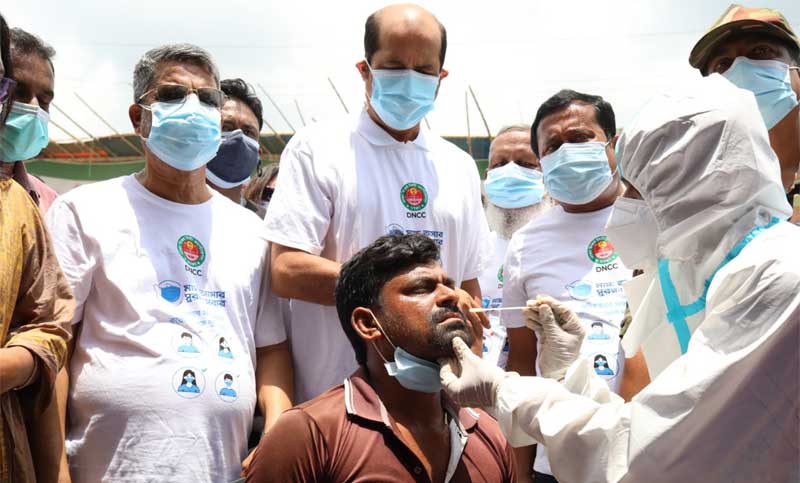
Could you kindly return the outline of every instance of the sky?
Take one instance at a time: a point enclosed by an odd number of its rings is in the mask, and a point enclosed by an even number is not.
[[[265,106],[264,118],[280,132],[290,132],[303,126],[298,106],[306,123],[337,117],[345,112],[328,80],[334,82],[351,113],[362,108],[365,88],[354,64],[363,58],[363,29],[366,16],[390,2],[368,0],[216,1],[88,0],[11,0],[0,7],[9,24],[35,33],[55,48],[56,96],[54,104],[79,124],[79,128],[55,108],[50,108],[53,121],[81,139],[113,133],[78,100],[77,92],[120,133],[133,132],[126,112],[132,100],[132,71],[137,60],[146,50],[166,43],[191,42],[207,49],[216,60],[223,78],[240,77],[254,85]],[[465,106],[468,88],[472,87],[492,133],[509,124],[530,124],[540,103],[563,87],[604,96],[613,106],[621,127],[649,97],[699,75],[687,62],[689,51],[705,30],[729,6],[729,0],[620,0],[592,1],[560,0],[418,1],[433,12],[448,29],[448,47],[445,67],[451,73],[442,83],[434,111],[428,117],[431,128],[443,135],[466,135],[468,108],[472,135],[487,134],[471,95]],[[800,0],[776,0],[760,5],[781,10],[796,32],[800,32]],[[263,93],[262,88],[272,97],[289,120],[285,122]],[[68,140],[70,136],[51,125],[51,139]]]

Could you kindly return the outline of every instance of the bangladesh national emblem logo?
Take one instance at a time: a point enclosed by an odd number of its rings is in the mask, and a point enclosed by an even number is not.
[[[501,283],[505,282],[504,281],[504,265],[501,265],[499,268],[497,275],[498,281]]]
[[[606,236],[603,235],[596,238],[591,241],[588,247],[587,252],[589,259],[595,263],[603,265],[610,263],[617,259],[618,255],[613,246]]]
[[[205,250],[201,243],[195,238],[189,235],[184,235],[179,238],[177,244],[178,252],[189,267],[198,267],[204,263],[206,255]]]
[[[425,188],[421,184],[415,183],[406,183],[401,189],[401,200],[406,209],[414,212],[423,210],[426,206],[428,201],[428,197]]]

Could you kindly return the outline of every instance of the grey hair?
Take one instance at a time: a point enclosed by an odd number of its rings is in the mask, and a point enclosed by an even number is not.
[[[186,43],[159,46],[147,51],[136,64],[133,77],[134,102],[138,102],[145,93],[151,88],[155,78],[158,65],[163,62],[171,61],[184,62],[205,68],[213,77],[217,87],[219,87],[220,79],[218,68],[207,51],[197,46]]]
[[[16,27],[11,29],[10,34],[11,54],[13,59],[15,57],[25,56],[33,54],[47,61],[54,72],[54,66],[52,60],[56,53],[55,49],[37,36],[22,29]]]
[[[491,154],[495,144],[496,139],[502,135],[511,132],[521,132],[530,133],[531,127],[527,125],[523,124],[515,124],[502,127],[496,134],[490,143],[488,155],[488,159],[491,159]]]

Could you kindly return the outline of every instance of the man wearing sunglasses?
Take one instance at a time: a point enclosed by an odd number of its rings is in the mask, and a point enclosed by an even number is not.
[[[6,175],[10,176],[24,188],[44,214],[58,194],[43,182],[26,171],[24,161],[33,158],[46,147],[49,141],[48,123],[49,119],[49,108],[54,96],[54,68],[52,60],[56,51],[36,36],[21,29],[15,27],[11,32],[11,55],[15,67],[5,88],[9,92],[13,91],[14,101],[8,108],[7,127],[0,138],[0,167]]]
[[[136,174],[76,188],[58,199],[47,215],[59,259],[76,296],[78,308],[72,323],[77,336],[71,351],[67,451],[72,482],[186,481],[214,483],[234,480],[240,473],[256,403],[265,416],[267,429],[290,402],[293,375],[279,303],[269,290],[268,246],[261,220],[207,187],[205,166],[216,154],[221,141],[221,110],[225,102],[216,66],[206,51],[190,44],[160,46],[145,53],[134,69],[134,102],[129,109],[130,120],[143,143],[146,157],[145,169]],[[185,350],[186,334],[191,338],[192,351]]]
[[[242,186],[258,166],[261,150],[259,143],[259,134],[263,124],[262,105],[251,86],[241,79],[226,79],[221,81],[221,89],[227,98],[221,110],[222,122],[222,141],[216,156],[206,165],[206,176],[208,185],[238,204],[242,204]]]
[[[446,49],[446,30],[431,13],[413,4],[391,5],[371,15],[365,23],[364,58],[355,65],[365,85],[365,107],[357,116],[328,123],[315,123],[298,132],[283,151],[277,189],[265,219],[272,246],[273,288],[277,295],[292,299],[292,347],[297,376],[298,401],[308,400],[344,380],[357,366],[333,306],[334,289],[341,263],[383,234],[422,233],[434,239],[441,248],[441,263],[456,282],[463,312],[467,313],[476,335],[476,351],[481,350],[481,323],[488,327],[488,319],[467,312],[470,306],[480,306],[480,290],[477,279],[490,256],[485,246],[489,234],[480,199],[480,181],[474,159],[421,125],[426,114],[432,110],[441,80],[449,74],[443,67]]]

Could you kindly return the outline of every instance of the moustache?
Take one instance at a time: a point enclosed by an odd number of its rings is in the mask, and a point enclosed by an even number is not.
[[[455,305],[452,305],[438,308],[430,314],[429,318],[429,322],[433,325],[439,324],[446,319],[451,318],[455,313],[461,320],[466,327],[466,317],[462,311]]]

